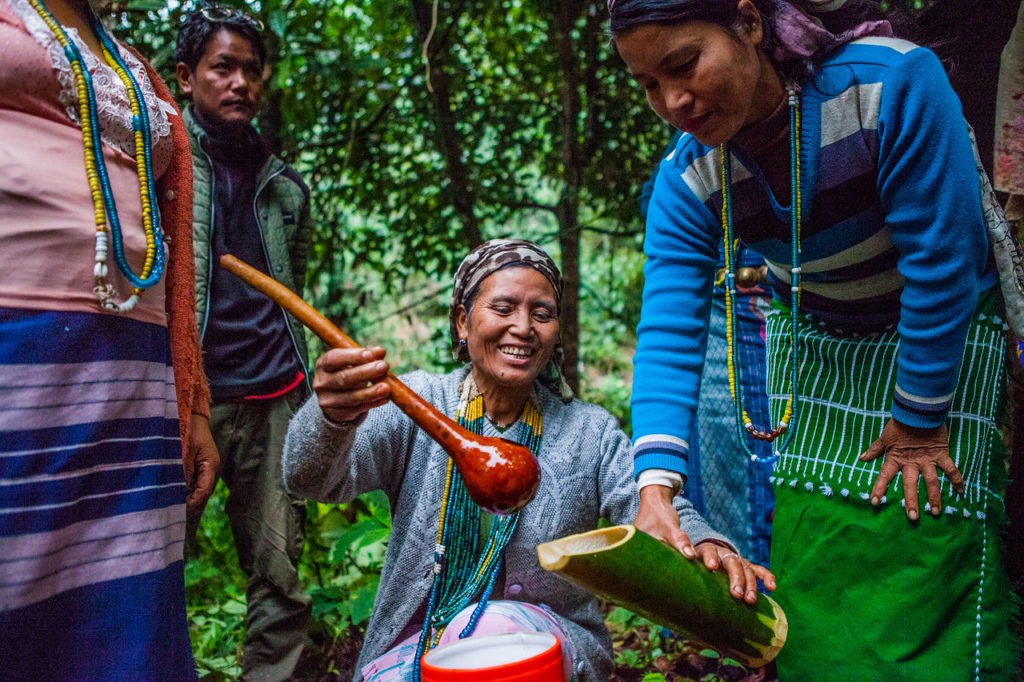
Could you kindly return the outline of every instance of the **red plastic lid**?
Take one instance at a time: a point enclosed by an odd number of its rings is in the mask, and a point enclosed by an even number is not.
[[[557,638],[550,634],[518,632],[468,638],[440,646],[428,652],[421,661],[421,682],[446,682],[461,681],[488,682],[565,682],[561,647]]]

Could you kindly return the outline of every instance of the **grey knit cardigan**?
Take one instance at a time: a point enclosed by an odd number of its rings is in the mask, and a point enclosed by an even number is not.
[[[283,465],[285,484],[293,493],[328,503],[342,503],[370,490],[383,489],[390,502],[393,526],[376,599],[359,662],[360,668],[387,651],[422,609],[429,592],[447,454],[392,403],[371,410],[359,426],[336,426],[324,418],[314,395],[295,415],[288,430]],[[638,506],[630,439],[619,427],[614,417],[600,407],[576,400],[566,405],[539,383],[535,386],[542,414],[541,483],[535,499],[522,510],[516,532],[506,550],[504,593],[491,596],[547,605],[555,614],[568,637],[577,680],[606,681],[613,670],[610,639],[594,595],[540,567],[534,547],[539,543],[596,528],[602,516],[614,524],[633,522]],[[419,371],[401,377],[415,391],[447,415],[454,416],[458,402],[458,387],[468,370],[461,369],[442,377]],[[683,528],[695,544],[709,538],[721,539],[680,495],[675,499]],[[484,435],[500,436],[487,422]]]

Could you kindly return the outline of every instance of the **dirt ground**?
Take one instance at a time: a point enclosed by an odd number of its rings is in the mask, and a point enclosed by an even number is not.
[[[661,673],[668,682],[700,681],[705,682],[772,682],[776,679],[773,666],[750,671],[734,665],[729,665],[721,659],[701,656],[697,647],[681,644],[673,654],[660,656],[654,659],[651,665],[640,668],[620,665],[608,682],[639,682],[649,673]],[[347,681],[353,679],[362,642],[359,636],[337,641],[326,651],[314,656],[307,652],[297,671],[296,679],[306,682],[324,682]],[[625,637],[616,642],[616,651],[633,648],[640,652],[645,645],[645,638],[641,632],[625,633]],[[325,659],[333,662],[332,670],[323,670],[323,663]]]

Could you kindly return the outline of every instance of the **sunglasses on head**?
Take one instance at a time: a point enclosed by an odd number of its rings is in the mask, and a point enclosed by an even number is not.
[[[235,18],[239,18],[251,26],[259,31],[263,31],[265,27],[262,21],[245,13],[241,10],[233,8],[217,6],[201,7],[200,12],[203,17],[208,20],[215,23],[222,22]]]

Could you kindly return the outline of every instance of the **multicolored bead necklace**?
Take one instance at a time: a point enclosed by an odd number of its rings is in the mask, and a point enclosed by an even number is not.
[[[149,120],[141,89],[122,59],[116,46],[95,15],[90,12],[90,23],[101,43],[104,59],[124,84],[131,107],[136,161],[142,211],[142,220],[146,238],[146,255],[141,274],[137,276],[126,261],[122,231],[104,159],[97,104],[91,76],[77,47],[41,0],[27,0],[54,34],[69,61],[74,77],[82,131],[86,173],[93,201],[96,236],[94,276],[95,284],[93,291],[104,310],[124,315],[135,307],[143,291],[159,282],[165,267],[163,236],[160,226],[152,167],[152,147]],[[114,248],[114,259],[119,269],[133,287],[131,296],[123,302],[116,301],[113,286],[107,282],[108,220]]]
[[[458,472],[449,458],[447,468],[434,559],[434,573],[423,627],[414,660],[419,661],[425,652],[437,644],[447,624],[479,594],[479,601],[459,638],[465,638],[472,634],[492,592],[503,562],[505,549],[514,533],[519,517],[518,512],[493,519],[486,540],[477,557],[477,547],[480,536],[481,510],[469,497]],[[481,434],[485,420],[484,401],[470,373],[460,387],[460,402],[456,412],[456,421],[471,432]],[[534,453],[539,453],[542,437],[542,417],[532,397],[527,402],[518,423],[516,440]],[[419,679],[419,665],[415,669],[415,680]]]
[[[726,270],[725,293],[725,306],[727,321],[728,374],[729,386],[735,408],[740,440],[745,452],[753,461],[769,463],[779,460],[778,453],[763,459],[752,451],[746,439],[747,434],[756,439],[771,442],[789,431],[782,444],[775,449],[776,453],[786,449],[794,434],[788,429],[793,422],[798,400],[797,389],[799,365],[797,335],[798,313],[800,300],[802,199],[801,195],[800,128],[799,98],[794,89],[788,89],[790,127],[791,197],[790,207],[791,229],[791,285],[790,289],[791,345],[789,356],[790,390],[783,416],[776,428],[766,431],[757,429],[743,406],[742,387],[737,378],[738,370],[735,357],[736,319],[734,308],[736,277],[735,273],[736,247],[732,217],[730,152],[726,142],[719,147],[722,170],[722,206],[723,248]]]

